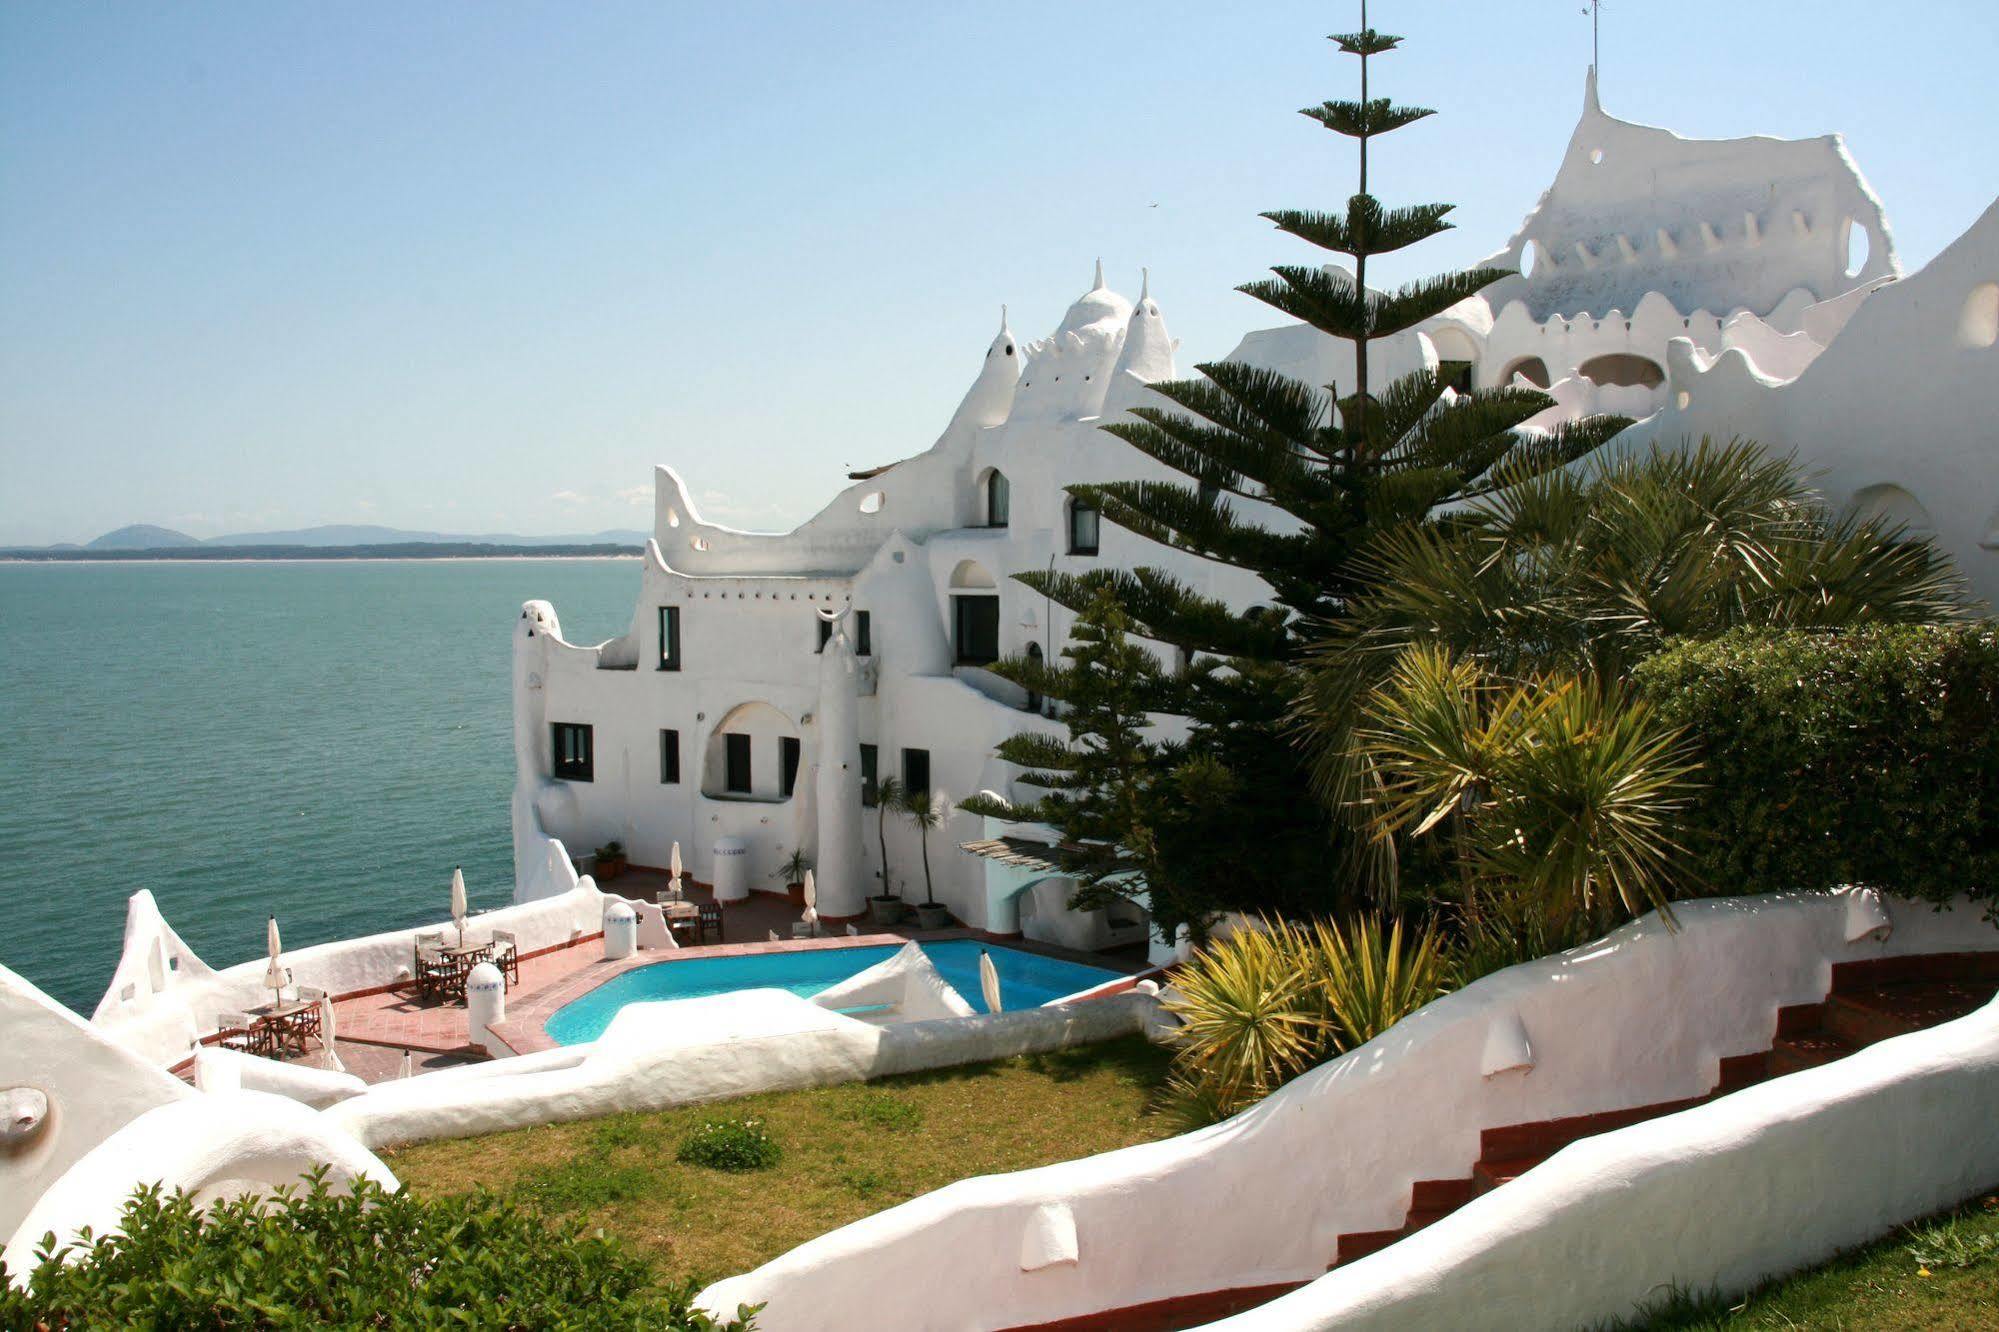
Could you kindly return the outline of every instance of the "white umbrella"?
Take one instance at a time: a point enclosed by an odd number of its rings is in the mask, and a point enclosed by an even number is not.
[[[413,1074],[413,1061],[411,1051],[405,1048],[402,1055],[399,1077],[405,1079],[410,1078]]]
[[[677,882],[683,875],[683,864],[679,842],[677,840],[672,843],[669,866],[670,870],[670,877]]]
[[[803,920],[815,934],[818,919],[816,911],[816,886],[813,871],[809,868],[803,873],[802,898],[804,907]]]
[[[997,1014],[1002,1011],[1000,984],[996,968],[988,951],[982,949],[979,962],[981,991],[989,1013]]]
[[[345,1068],[335,1049],[335,1016],[331,994],[323,994],[319,1002],[320,1033],[323,1047],[323,1066],[332,1071],[345,1073]]]
[[[267,931],[267,950],[269,963],[264,981],[265,986],[274,991],[274,1007],[281,1002],[281,994],[287,978],[280,961],[282,948],[278,924],[274,915],[268,918]]]
[[[467,917],[469,912],[466,889],[461,869],[455,868],[452,876],[450,914],[459,931],[459,945],[463,945]]]

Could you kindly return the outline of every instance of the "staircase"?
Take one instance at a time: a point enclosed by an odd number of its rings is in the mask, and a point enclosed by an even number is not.
[[[1771,1049],[1722,1059],[1715,1087],[1704,1096],[1607,1112],[1487,1129],[1481,1133],[1481,1153],[1469,1176],[1458,1179],[1416,1181],[1403,1225],[1392,1229],[1341,1234],[1333,1268],[1378,1251],[1444,1217],[1477,1196],[1517,1178],[1571,1142],[1697,1106],[1755,1083],[1837,1060],[1871,1044],[1962,1017],[1989,1002],[1999,990],[1999,953],[1964,953],[1883,959],[1834,965],[1830,992],[1823,1001],[1779,1009]]]

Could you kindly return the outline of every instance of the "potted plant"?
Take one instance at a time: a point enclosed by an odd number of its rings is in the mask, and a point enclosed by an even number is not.
[[[946,928],[952,923],[949,909],[934,901],[934,888],[928,854],[928,833],[942,823],[947,807],[943,798],[921,790],[910,790],[903,795],[900,802],[903,815],[919,831],[926,890],[926,901],[915,908],[920,928],[927,930]]]
[[[812,862],[800,847],[792,851],[779,865],[772,877],[785,884],[788,898],[796,905],[803,905],[803,881],[805,874],[814,868]]]
[[[904,790],[899,779],[890,775],[879,782],[876,794],[881,862],[882,891],[869,899],[870,920],[879,925],[892,926],[904,920],[907,908],[902,898],[895,893],[888,860],[885,826],[889,813],[900,809],[904,798]]]
[[[597,848],[594,857],[595,877],[601,881],[614,878],[623,872],[628,864],[627,857],[620,841],[613,840]]]

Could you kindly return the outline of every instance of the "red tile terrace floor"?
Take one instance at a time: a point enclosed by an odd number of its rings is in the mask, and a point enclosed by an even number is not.
[[[617,962],[603,960],[601,936],[595,935],[522,959],[519,982],[509,987],[506,1020],[493,1029],[509,1047],[523,1054],[556,1047],[542,1026],[547,1017],[573,999],[633,967],[708,957],[902,943],[909,940],[984,937],[981,932],[962,928],[930,932],[856,924],[854,936],[841,927],[822,927],[826,937],[794,941],[789,934],[802,909],[779,894],[753,893],[748,901],[724,905],[723,942],[665,950],[643,950]],[[485,1058],[484,1051],[468,1044],[468,1018],[463,1002],[424,1001],[408,991],[393,989],[335,1001],[336,1046],[349,1071],[372,1083],[399,1077],[403,1050],[409,1050],[420,1071]],[[1005,938],[1005,945],[1130,974],[1145,970],[1143,946],[1098,954],[1081,953],[1017,938]],[[653,899],[667,878],[662,872],[631,869],[608,885],[620,895]],[[706,886],[689,885],[686,898],[698,902],[712,899]],[[316,1049],[299,1063],[317,1064],[322,1057]]]

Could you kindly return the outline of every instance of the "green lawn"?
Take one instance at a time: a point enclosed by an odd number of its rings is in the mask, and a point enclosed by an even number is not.
[[[820,1234],[961,1178],[1052,1163],[1173,1135],[1180,1125],[1156,1106],[1170,1057],[1141,1038],[1133,1037],[1057,1053],[804,1092],[766,1094],[720,1104],[533,1128],[479,1138],[419,1144],[384,1154],[401,1181],[420,1192],[445,1195],[487,1185],[551,1215],[573,1216],[620,1238],[651,1261],[662,1278],[708,1281],[747,1270]],[[782,1159],[771,1169],[736,1174],[680,1163],[675,1156],[684,1137],[707,1120],[760,1119],[783,1148]]]
[[[1625,1325],[1648,1332],[1769,1329],[1856,1332],[1910,1332],[1945,1328],[1953,1332],[1999,1332],[1999,1196],[1985,1195],[1948,1215],[1914,1226],[1816,1268],[1765,1287],[1745,1299],[1676,1298],[1649,1317]]]

